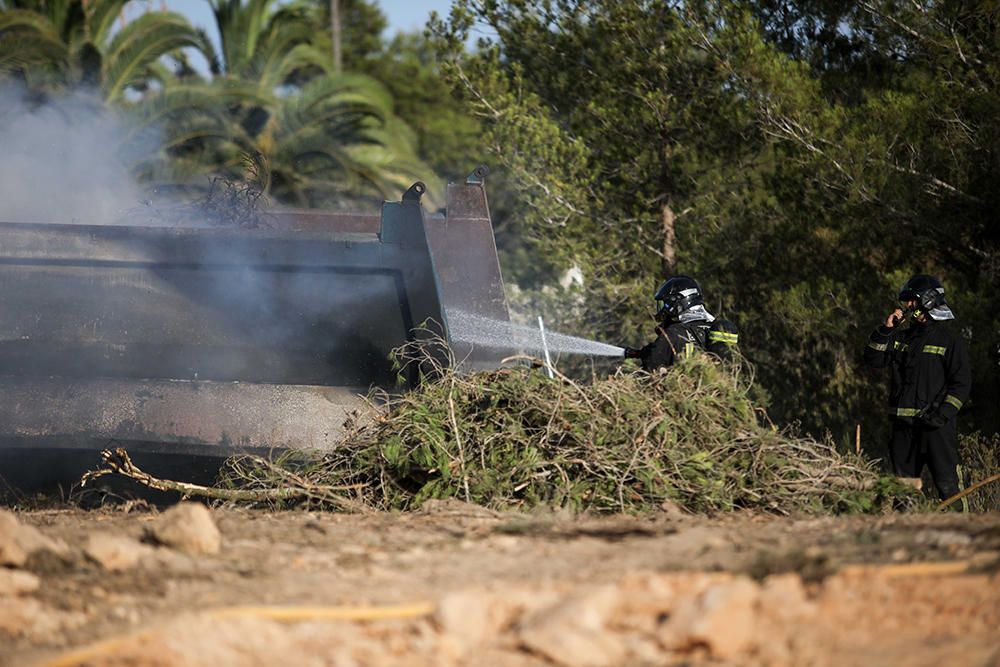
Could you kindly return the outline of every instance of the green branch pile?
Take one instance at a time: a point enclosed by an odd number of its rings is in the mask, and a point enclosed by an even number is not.
[[[714,512],[748,508],[777,513],[877,511],[905,491],[889,478],[881,477],[869,461],[838,453],[831,443],[796,437],[775,429],[747,398],[748,383],[738,367],[728,367],[697,357],[672,370],[651,375],[625,370],[583,386],[563,377],[550,379],[536,369],[521,367],[464,375],[438,368],[437,377],[382,407],[374,420],[361,422],[335,451],[320,455],[297,452],[273,463],[244,457],[230,462],[229,482],[261,488],[274,484],[357,489],[354,500],[374,509],[410,509],[431,498],[456,498],[496,509],[524,509],[540,506],[607,512],[644,512],[672,503],[690,512]]]

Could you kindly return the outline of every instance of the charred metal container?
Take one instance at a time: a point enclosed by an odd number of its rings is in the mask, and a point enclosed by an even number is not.
[[[427,214],[420,204],[424,184],[414,184],[398,202],[385,202],[380,216],[297,210],[272,212],[269,224],[251,229],[0,222],[0,483],[21,491],[70,484],[98,463],[98,452],[113,442],[127,449],[137,464],[151,473],[205,483],[211,480],[221,460],[239,451],[261,452],[277,448],[329,448],[335,446],[346,418],[372,387],[398,387],[389,351],[415,338],[425,322],[445,335],[462,364],[471,369],[495,366],[497,355],[463,345],[448,327],[449,310],[507,321],[507,310],[483,181],[485,169],[480,167],[465,183],[448,185],[445,214]]]

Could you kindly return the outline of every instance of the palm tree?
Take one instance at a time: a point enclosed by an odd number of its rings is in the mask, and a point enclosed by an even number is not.
[[[253,146],[269,159],[273,195],[282,200],[304,205],[330,205],[339,199],[366,192],[383,196],[397,195],[419,177],[430,180],[430,170],[416,158],[415,137],[410,129],[391,112],[392,101],[387,91],[370,78],[356,75],[326,75],[306,83],[297,94],[282,100],[260,133],[253,137]]]
[[[129,90],[142,92],[154,81],[162,82],[168,75],[161,61],[164,56],[192,47],[212,57],[211,47],[204,33],[193,28],[183,16],[168,12],[148,12],[114,32],[114,23],[129,0],[90,0],[86,3],[67,0],[40,2],[36,0],[9,0],[0,7],[0,76],[13,75],[26,81],[30,87],[45,89],[82,84],[98,88],[106,102],[117,103],[124,101]]]
[[[254,84],[220,80],[207,84],[173,84],[138,106],[146,125],[167,127],[159,158],[145,164],[145,178],[162,182],[185,183],[198,182],[196,176],[216,174],[240,181],[246,155],[260,155],[270,171],[268,194],[277,201],[300,206],[337,206],[363,196],[393,197],[417,179],[434,182],[431,170],[416,157],[413,131],[391,113],[391,98],[382,86],[366,76],[324,74],[286,93],[262,97]]]
[[[137,122],[123,143],[155,134],[159,145],[135,168],[144,181],[189,184],[200,175],[220,174],[236,180],[242,176],[245,155],[260,156],[270,167],[270,194],[279,201],[304,205],[333,205],[361,195],[395,196],[415,179],[432,180],[431,171],[416,158],[414,134],[392,112],[392,99],[381,85],[367,77],[334,73],[328,49],[315,47],[314,38],[323,32],[325,20],[315,2],[281,4],[281,0],[210,0],[222,46],[216,54],[206,35],[175,13],[150,12],[116,30],[114,23],[129,0],[0,0],[0,75],[13,74],[39,90],[84,84],[99,88],[105,101],[127,108]],[[195,75],[178,78],[164,65],[164,55],[175,55],[192,46],[206,56],[212,76],[207,80]]]
[[[213,12],[220,38],[221,50],[216,59],[222,74],[249,82],[257,82],[259,91],[270,92],[298,77],[333,72],[329,56],[314,46],[313,41],[319,18],[313,6],[302,3],[282,4],[277,0],[208,0]]]
[[[312,4],[279,5],[277,0],[211,0],[222,47],[215,58],[216,76],[207,84],[171,83],[140,106],[146,122],[168,127],[160,161],[147,164],[148,175],[161,179],[190,183],[195,175],[215,173],[239,180],[246,155],[260,155],[270,168],[269,194],[278,201],[304,206],[331,206],[361,195],[393,196],[417,179],[432,180],[430,169],[416,158],[414,135],[392,112],[392,100],[385,88],[367,76],[334,73],[328,50],[317,48],[312,41],[322,21]]]

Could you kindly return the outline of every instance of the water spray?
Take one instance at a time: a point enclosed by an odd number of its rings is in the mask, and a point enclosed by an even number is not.
[[[549,353],[549,351],[546,339],[544,323],[541,314],[538,317],[539,328],[546,367],[547,374],[550,379],[554,377],[554,373]]]
[[[485,348],[515,351],[546,349],[549,353],[570,354],[606,357],[623,357],[625,351],[622,347],[549,331],[545,332],[541,322],[538,328],[490,318],[460,310],[448,309],[449,334],[452,339]]]

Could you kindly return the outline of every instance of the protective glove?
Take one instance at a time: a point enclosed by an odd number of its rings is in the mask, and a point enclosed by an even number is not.
[[[947,424],[949,420],[947,416],[943,415],[940,411],[936,411],[923,415],[921,418],[922,423],[932,428],[939,428]]]
[[[629,359],[637,359],[641,358],[642,350],[625,346],[624,349],[624,358]]]

